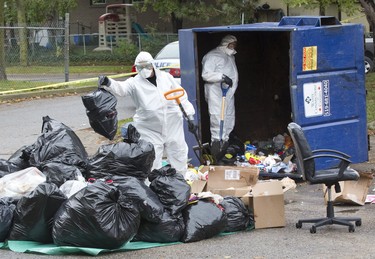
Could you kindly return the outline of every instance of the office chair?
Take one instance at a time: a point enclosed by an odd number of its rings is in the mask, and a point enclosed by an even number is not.
[[[341,191],[340,188],[339,181],[359,180],[359,173],[348,167],[351,161],[349,160],[350,156],[346,154],[336,150],[327,149],[311,150],[303,131],[301,127],[293,122],[288,124],[288,130],[294,143],[295,151],[295,155],[297,159],[297,167],[303,174],[304,180],[308,181],[311,184],[326,184],[328,197],[326,212],[327,210],[327,216],[323,218],[307,219],[299,220],[296,224],[296,228],[301,228],[303,223],[314,223],[310,229],[310,233],[316,233],[316,228],[321,226],[334,224],[348,226],[350,232],[354,232],[355,230],[354,224],[350,221],[354,221],[356,226],[362,226],[361,218],[355,217],[334,217],[334,211],[333,202],[331,198],[331,187],[334,186],[337,193]],[[336,168],[321,170],[315,170],[315,159],[329,157],[338,160],[339,164]]]

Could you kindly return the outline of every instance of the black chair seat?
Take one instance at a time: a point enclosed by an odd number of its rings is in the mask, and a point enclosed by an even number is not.
[[[324,170],[316,171],[314,177],[310,180],[310,184],[324,184],[332,186],[333,185],[340,181],[358,180],[359,176],[358,172],[352,169],[346,169],[341,177],[340,176],[337,169],[326,169],[328,170]]]

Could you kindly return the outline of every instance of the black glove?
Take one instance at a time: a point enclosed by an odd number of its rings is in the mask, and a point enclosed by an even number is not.
[[[188,125],[188,130],[192,133],[194,134],[198,128],[197,125],[194,124],[193,121],[189,120]]]
[[[232,79],[225,75],[223,75],[223,82],[226,84],[230,87],[232,87],[233,83]]]
[[[110,84],[110,82],[107,76],[99,76],[98,81],[98,83],[99,87],[104,85],[105,86],[109,86]]]

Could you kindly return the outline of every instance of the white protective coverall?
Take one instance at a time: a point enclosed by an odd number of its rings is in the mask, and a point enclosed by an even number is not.
[[[183,115],[180,108],[175,100],[167,100],[163,94],[170,90],[181,87],[171,75],[154,67],[157,87],[146,79],[140,76],[139,74],[124,81],[117,81],[110,79],[110,86],[104,88],[119,96],[130,96],[136,107],[136,111],[133,120],[133,124],[140,134],[141,138],[152,143],[155,150],[155,158],[152,169],[158,169],[162,167],[162,161],[164,150],[165,150],[168,160],[172,167],[178,172],[184,175],[187,170],[188,148],[184,135],[183,124]],[[179,98],[184,109],[189,117],[193,116],[195,112],[193,105],[188,101],[187,92],[186,94]],[[134,62],[153,62],[152,56],[146,52],[140,52]]]
[[[225,75],[232,79],[233,85],[228,91],[226,96],[224,116],[224,123],[222,141],[228,141],[229,135],[233,129],[235,124],[235,116],[234,95],[238,85],[238,73],[234,55],[229,55],[224,51],[230,43],[238,41],[233,35],[227,35],[222,40],[220,45],[206,54],[202,60],[202,77],[205,82],[204,88],[206,101],[208,105],[210,120],[211,142],[218,141],[220,140],[220,125],[222,101],[223,92],[222,94],[221,84],[223,81],[223,75]]]

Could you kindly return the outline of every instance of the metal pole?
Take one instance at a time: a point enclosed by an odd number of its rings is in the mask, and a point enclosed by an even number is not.
[[[64,57],[65,75],[65,82],[69,82],[69,47],[70,43],[69,36],[69,13],[66,13],[65,16],[65,32],[64,47],[65,45],[64,52]]]

